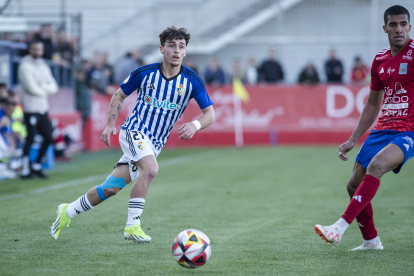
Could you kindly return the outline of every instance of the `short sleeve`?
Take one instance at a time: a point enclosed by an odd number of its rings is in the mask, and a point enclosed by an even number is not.
[[[138,87],[138,82],[139,84],[138,78],[139,80],[139,73],[137,76],[133,77],[133,73],[131,73],[124,81],[120,86],[120,87],[125,95],[129,95],[135,91]]]
[[[378,71],[378,66],[379,65],[375,64],[375,58],[373,64],[372,62],[371,72],[371,76],[370,89],[373,91],[379,91],[383,89],[383,86],[379,78]]]
[[[204,109],[214,104],[212,100],[210,98],[206,90],[206,88],[203,82],[198,78],[194,78],[192,82],[193,89],[192,92],[192,96],[196,101],[200,108],[200,109]]]

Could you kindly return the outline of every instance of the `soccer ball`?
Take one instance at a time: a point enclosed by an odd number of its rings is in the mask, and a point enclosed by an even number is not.
[[[203,265],[207,262],[210,257],[211,253],[211,247],[209,238],[202,232],[198,230],[194,229],[185,230],[178,234],[174,240],[172,247],[172,252],[173,256],[178,263],[182,266],[186,268],[197,268]]]

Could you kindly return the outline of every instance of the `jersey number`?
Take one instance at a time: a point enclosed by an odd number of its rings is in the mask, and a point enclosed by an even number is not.
[[[144,137],[142,133],[135,130],[133,130],[130,132],[134,135],[132,136],[135,141],[140,141],[138,140],[144,139]],[[140,135],[141,137],[138,136]]]

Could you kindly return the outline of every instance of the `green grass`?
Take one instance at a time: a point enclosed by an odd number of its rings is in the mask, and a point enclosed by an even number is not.
[[[51,240],[48,229],[55,218],[55,211],[58,204],[75,200],[93,186],[100,184],[101,180],[56,189],[40,190],[57,184],[111,172],[112,167],[122,154],[119,150],[76,155],[71,164],[58,165],[47,181],[0,181],[0,275],[184,275],[191,274],[214,275],[414,275],[414,230],[413,178],[414,162],[408,162],[399,175],[389,174],[383,177],[379,191],[373,201],[377,230],[385,247],[385,251],[346,252],[362,243],[362,237],[355,223],[350,226],[337,249],[326,245],[313,231],[313,226],[318,223],[325,225],[333,223],[341,216],[349,201],[345,186],[351,174],[353,161],[343,162],[337,156],[337,147],[305,148],[273,148],[165,150],[159,157],[160,171],[150,188],[142,219],[143,229],[153,238],[150,244],[138,245],[125,241],[123,234],[131,185],[103,204],[73,219],[70,228],[65,228],[58,240]],[[195,270],[188,270],[175,263],[171,253],[172,240],[180,231],[195,227],[208,235],[212,244],[212,257],[205,266]],[[350,154],[350,159],[355,158],[357,149]],[[175,166],[169,160],[180,161]]]

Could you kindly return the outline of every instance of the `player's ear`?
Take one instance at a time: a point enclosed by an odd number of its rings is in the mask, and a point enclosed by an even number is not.
[[[387,33],[386,29],[388,28],[384,25],[383,27],[384,33]]]
[[[163,54],[164,54],[164,48],[161,44],[160,49],[160,53]]]

